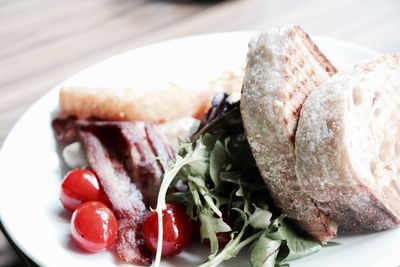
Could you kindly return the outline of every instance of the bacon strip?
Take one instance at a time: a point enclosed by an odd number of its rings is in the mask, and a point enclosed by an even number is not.
[[[92,168],[96,173],[112,205],[119,222],[119,228],[116,246],[117,252],[121,259],[125,262],[146,265],[150,265],[152,260],[150,253],[145,246],[142,235],[142,222],[143,218],[146,213],[146,208],[143,202],[143,198],[141,193],[136,186],[132,183],[130,178],[126,172],[123,164],[111,156],[103,145],[98,137],[89,130],[79,129],[79,135],[84,145],[89,163]]]
[[[111,146],[119,154],[124,156],[124,162],[126,167],[131,175],[131,179],[139,188],[143,195],[146,206],[150,206],[155,207],[160,184],[164,169],[168,162],[174,159],[174,153],[172,148],[165,143],[156,130],[152,123],[146,122],[118,122],[96,121],[77,121],[78,128],[85,128],[89,127],[104,135],[104,139],[114,140]]]
[[[168,165],[168,162],[175,159],[175,151],[168,145],[167,145],[161,137],[153,123],[147,122],[145,122],[145,130],[147,138],[147,140],[151,146],[153,153],[158,157],[163,169]]]

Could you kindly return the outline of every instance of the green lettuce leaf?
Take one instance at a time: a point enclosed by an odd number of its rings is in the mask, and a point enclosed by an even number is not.
[[[282,245],[279,253],[277,257],[277,263],[283,263],[310,255],[317,252],[322,247],[320,243],[312,240],[296,233],[293,228],[283,215],[275,220],[272,227],[275,227],[274,231],[266,233],[268,237],[274,240],[283,240]]]
[[[269,238],[264,232],[258,239],[251,250],[250,255],[250,262],[253,267],[274,267],[275,265],[276,258],[278,254],[282,241],[280,240],[273,240]]]
[[[225,149],[223,144],[219,141],[217,141],[214,146],[212,152],[211,150],[210,159],[210,176],[216,188],[217,187],[218,187],[220,183],[219,176],[220,173],[223,169],[226,159]]]
[[[265,209],[259,208],[255,205],[254,204],[255,209],[254,211],[251,215],[249,219],[249,222],[251,226],[255,229],[266,229],[268,228],[270,224],[270,220],[272,216],[272,213],[269,211]]]

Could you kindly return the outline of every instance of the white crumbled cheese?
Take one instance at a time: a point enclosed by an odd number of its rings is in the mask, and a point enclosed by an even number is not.
[[[230,94],[227,100],[230,104],[232,104],[240,100],[241,94],[240,92],[235,92],[231,94]]]
[[[63,149],[62,155],[65,163],[71,168],[75,168],[87,166],[88,164],[86,157],[85,152],[80,142],[74,142]]]

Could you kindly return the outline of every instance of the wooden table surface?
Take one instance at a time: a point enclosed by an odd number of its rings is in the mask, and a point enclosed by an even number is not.
[[[289,23],[302,25],[308,32],[356,43],[387,53],[400,53],[400,0],[312,0],[304,1],[282,0],[229,0],[225,1],[149,0],[0,0],[0,145],[13,125],[28,107],[47,91],[61,81],[82,69],[116,54],[144,45],[178,37],[211,32],[246,30],[260,30]],[[0,236],[0,266],[6,266],[2,258],[1,245],[3,241]]]

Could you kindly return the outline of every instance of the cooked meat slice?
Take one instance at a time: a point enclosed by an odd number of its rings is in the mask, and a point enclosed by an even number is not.
[[[79,129],[91,129],[107,146],[108,150],[119,157],[131,178],[132,182],[136,184],[143,195],[146,206],[150,206],[155,207],[158,191],[165,166],[174,159],[174,153],[171,147],[166,143],[152,124],[148,122],[119,122],[78,120],[76,123]]]
[[[343,71],[322,84],[320,88],[312,92],[303,107],[296,136],[296,169],[299,183],[304,191],[313,198],[317,206],[334,219],[342,230],[355,232],[393,228],[400,223],[400,63],[400,56],[388,55],[360,64],[349,70]]]
[[[92,168],[96,173],[112,205],[118,221],[119,229],[116,245],[117,253],[124,262],[147,265],[151,265],[151,254],[145,246],[142,234],[142,222],[146,212],[146,208],[143,200],[143,196],[135,184],[133,184],[123,165],[119,160],[109,153],[107,149],[98,137],[90,130],[80,129],[79,134],[84,145],[89,163]]]
[[[317,240],[327,241],[336,235],[336,226],[327,213],[319,209],[311,198],[302,191],[297,179],[295,171],[295,153],[294,140],[299,114],[304,101],[310,92],[331,76],[336,73],[336,69],[320,51],[307,34],[299,26],[287,26],[280,28],[275,28],[259,34],[250,42],[247,60],[247,66],[244,79],[241,102],[241,111],[244,125],[249,142],[258,167],[269,191],[277,206],[301,229]]]

